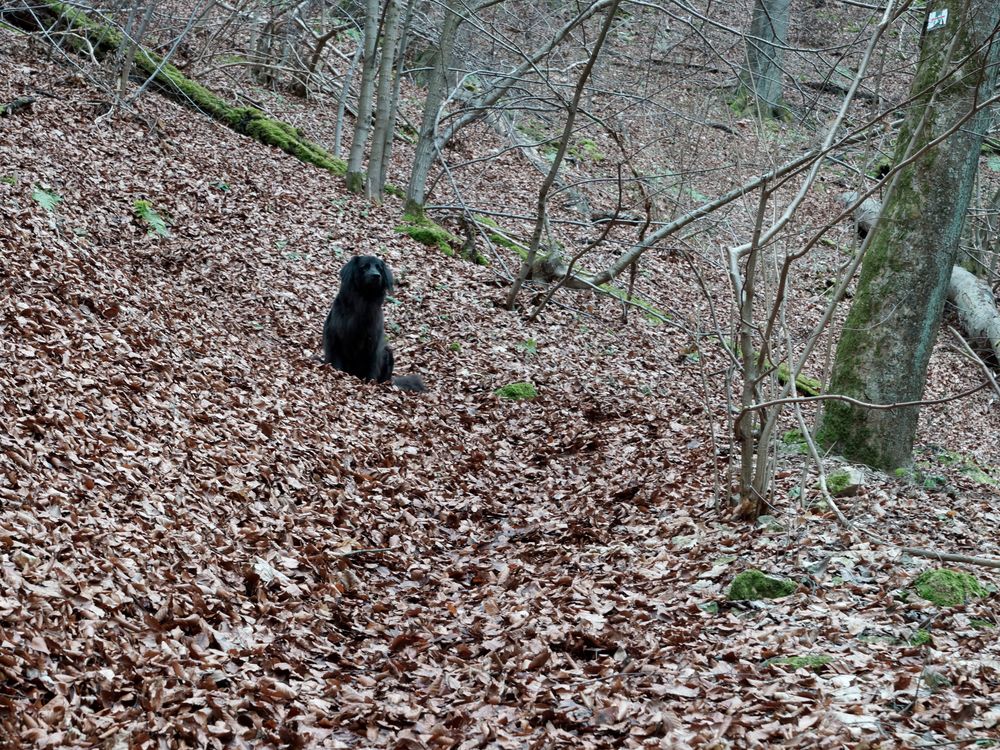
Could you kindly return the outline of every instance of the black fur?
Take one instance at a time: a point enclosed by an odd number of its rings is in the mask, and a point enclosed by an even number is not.
[[[393,289],[393,276],[388,266],[379,258],[372,256],[355,256],[340,271],[341,286],[325,322],[323,331],[324,361],[337,369],[364,379],[381,383],[391,381],[403,390],[422,391],[427,390],[419,376],[405,376],[393,379],[393,354],[385,339],[382,307],[387,294]]]

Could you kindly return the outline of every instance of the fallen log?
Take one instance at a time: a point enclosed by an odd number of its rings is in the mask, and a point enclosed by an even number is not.
[[[956,306],[961,325],[973,347],[989,351],[1000,363],[1000,316],[992,290],[989,284],[960,266],[954,266],[952,272],[947,296]]]
[[[152,79],[152,84],[158,92],[189,108],[204,113],[235,131],[265,144],[279,148],[300,160],[339,175],[346,174],[346,164],[307,139],[298,130],[288,123],[268,117],[257,108],[232,105],[185,75],[158,55],[141,48],[135,54],[134,65]],[[0,20],[57,42],[72,50],[100,60],[115,53],[122,43],[122,35],[111,26],[97,22],[75,7],[53,0],[23,0],[0,7]]]
[[[7,117],[21,109],[29,107],[36,101],[36,97],[19,97],[8,103],[0,105],[0,117]]]
[[[874,226],[882,208],[881,202],[874,198],[868,197],[853,211],[852,215],[859,238],[864,239]],[[858,192],[850,191],[839,196],[838,201],[845,208],[858,200],[859,196]]]

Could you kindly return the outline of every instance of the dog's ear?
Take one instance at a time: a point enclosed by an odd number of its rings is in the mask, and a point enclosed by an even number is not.
[[[356,255],[341,268],[339,274],[342,286],[347,286],[351,277],[355,275],[355,270],[359,260]]]
[[[387,293],[388,292],[392,292],[394,281],[392,273],[388,265],[383,260],[378,260],[379,268],[384,280]]]

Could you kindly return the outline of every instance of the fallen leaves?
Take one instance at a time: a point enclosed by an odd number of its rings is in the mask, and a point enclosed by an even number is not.
[[[618,328],[619,307],[596,296],[587,315],[553,307],[525,340],[524,321],[487,304],[496,291],[493,272],[446,258],[394,234],[395,210],[343,195],[336,181],[164,103],[177,148],[161,152],[125,121],[98,129],[75,94],[62,102],[39,101],[30,119],[11,119],[0,148],[24,186],[51,185],[62,199],[48,211],[24,189],[0,183],[0,346],[0,744],[45,747],[752,747],[840,747],[854,739],[944,737],[965,741],[996,728],[1000,679],[996,638],[972,621],[996,621],[987,601],[935,620],[932,649],[909,645],[928,612],[901,596],[914,564],[889,551],[862,548],[820,516],[806,514],[771,529],[727,525],[712,511],[715,461],[706,427],[725,407],[706,402],[682,332],[639,320]],[[432,391],[419,398],[354,380],[311,361],[342,258],[366,250],[385,255],[402,279],[389,315],[401,370],[422,372]],[[897,531],[948,543],[974,535],[995,551],[995,496],[971,492],[943,508],[874,489],[869,512],[900,519]],[[784,601],[727,605],[723,591],[737,572],[759,565],[809,583]],[[151,237],[130,213],[144,197],[171,218],[170,237]],[[668,258],[650,261],[673,303],[695,293]],[[814,653],[832,656],[823,672],[769,665],[769,657]],[[491,395],[499,385],[531,380],[540,396],[511,403]],[[948,677],[905,713],[925,665]],[[10,89],[28,84],[11,53],[0,51],[0,81]],[[532,196],[496,182],[493,201],[530,204]],[[61,130],[53,145],[35,146],[37,129]],[[918,519],[944,514],[943,530]],[[34,55],[18,40],[16,57]]]

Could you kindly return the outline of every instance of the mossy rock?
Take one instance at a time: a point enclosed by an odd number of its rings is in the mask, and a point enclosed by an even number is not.
[[[790,580],[768,576],[759,570],[752,569],[743,572],[736,576],[731,585],[728,595],[729,601],[748,600],[773,599],[788,596],[797,590],[798,584]]]
[[[462,240],[439,225],[422,213],[411,212],[403,215],[403,223],[395,227],[395,231],[405,234],[420,243],[429,246],[437,246],[446,256],[454,256],[456,248],[462,247]]]
[[[535,398],[538,394],[534,385],[529,382],[515,382],[496,389],[493,393],[501,398],[509,400],[527,400]]]
[[[864,473],[859,469],[855,467],[846,467],[834,471],[829,474],[826,479],[827,488],[831,495],[835,497],[846,497],[856,495],[864,485]]]
[[[794,670],[803,669],[808,669],[819,672],[832,661],[832,657],[825,654],[807,654],[799,656],[775,657],[766,661],[766,664],[780,665],[790,667]]]
[[[950,607],[963,605],[973,597],[985,597],[990,593],[980,584],[973,575],[962,572],[943,568],[924,571],[915,581],[914,588],[918,596],[935,604],[942,607]]]

